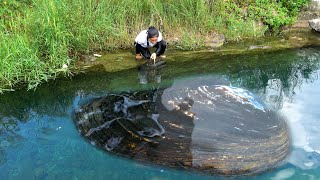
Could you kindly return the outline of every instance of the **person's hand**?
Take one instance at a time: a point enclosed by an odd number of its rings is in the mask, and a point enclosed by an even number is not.
[[[153,53],[150,58],[151,59],[154,61],[155,64],[156,57],[156,53]]]

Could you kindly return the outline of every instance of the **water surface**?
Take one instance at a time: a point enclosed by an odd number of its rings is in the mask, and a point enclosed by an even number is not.
[[[191,55],[177,54],[169,59],[164,67],[154,70],[141,69],[136,68],[112,73],[106,72],[102,66],[96,71],[78,75],[70,79],[63,79],[43,85],[35,91],[26,91],[22,90],[5,94],[0,96],[0,179],[125,179],[221,179],[221,177],[204,175],[194,172],[188,172],[147,164],[143,164],[109,154],[99,150],[82,138],[73,123],[74,110],[80,105],[93,98],[100,97],[108,93],[114,93],[126,91],[151,90],[161,87],[170,87],[175,81],[195,77],[200,77],[217,75],[225,77],[233,86],[245,89],[260,97],[269,107],[283,115],[289,126],[292,139],[292,150],[284,164],[260,175],[245,177],[251,179],[320,179],[320,138],[319,107],[320,82],[319,78],[320,68],[320,61],[319,47],[304,48],[262,53],[258,51],[240,55],[218,55],[214,53],[195,53]]]

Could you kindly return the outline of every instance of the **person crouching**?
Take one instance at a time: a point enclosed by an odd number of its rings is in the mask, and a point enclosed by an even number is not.
[[[143,57],[149,60],[150,59],[154,61],[155,61],[157,57],[161,56],[162,57],[166,57],[163,55],[166,49],[167,45],[167,44],[163,39],[161,32],[158,31],[155,27],[151,26],[146,30],[141,31],[137,36],[135,39],[136,59],[142,59]],[[151,54],[149,48],[152,48],[150,47],[154,47],[156,48],[155,52]]]

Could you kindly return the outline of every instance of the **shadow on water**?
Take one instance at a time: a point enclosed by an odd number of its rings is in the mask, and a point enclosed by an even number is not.
[[[8,157],[6,155],[9,150],[20,143],[21,139],[29,138],[28,135],[23,135],[19,134],[20,127],[31,119],[36,119],[40,121],[46,117],[65,117],[71,120],[73,111],[81,105],[91,101],[96,98],[112,93],[117,94],[124,92],[132,93],[138,91],[151,92],[157,89],[165,89],[171,87],[177,79],[184,79],[193,77],[217,75],[226,79],[230,82],[232,87],[239,87],[250,91],[257,95],[263,100],[272,108],[276,110],[281,109],[284,97],[291,97],[295,95],[295,90],[304,83],[309,83],[318,79],[317,69],[319,71],[319,47],[309,47],[311,48],[293,49],[289,50],[263,53],[253,51],[247,54],[235,55],[216,55],[208,53],[195,53],[194,55],[186,57],[182,55],[173,57],[176,61],[168,61],[164,67],[156,69],[148,70],[142,68],[110,73],[106,73],[102,67],[96,71],[78,75],[70,79],[60,79],[59,81],[51,82],[40,87],[35,91],[20,91],[7,93],[0,96],[0,135],[1,139],[0,150],[0,165],[5,166]]]

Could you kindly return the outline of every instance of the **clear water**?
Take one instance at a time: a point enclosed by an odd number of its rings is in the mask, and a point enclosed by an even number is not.
[[[78,75],[70,79],[62,79],[42,86],[35,91],[18,91],[5,94],[0,96],[0,179],[150,179],[154,180],[167,179],[320,179],[320,115],[319,111],[320,105],[320,58],[319,47],[311,47],[309,48],[297,49],[265,53],[254,53],[239,55],[217,55],[213,53],[197,53],[193,55],[176,55],[160,70],[143,71],[134,69],[113,73],[106,73],[101,66],[96,71]],[[175,80],[193,77],[213,75],[218,75],[227,77],[234,87],[240,87],[248,90],[259,96],[272,108],[280,113],[285,117],[290,128],[292,140],[291,152],[283,165],[262,174],[248,177],[227,178],[216,176],[212,176],[140,163],[109,154],[96,148],[81,137],[73,123],[73,110],[78,107],[79,103],[95,97],[99,97],[107,93],[128,90],[134,91],[145,89],[151,89],[159,86],[168,87],[173,84]]]

